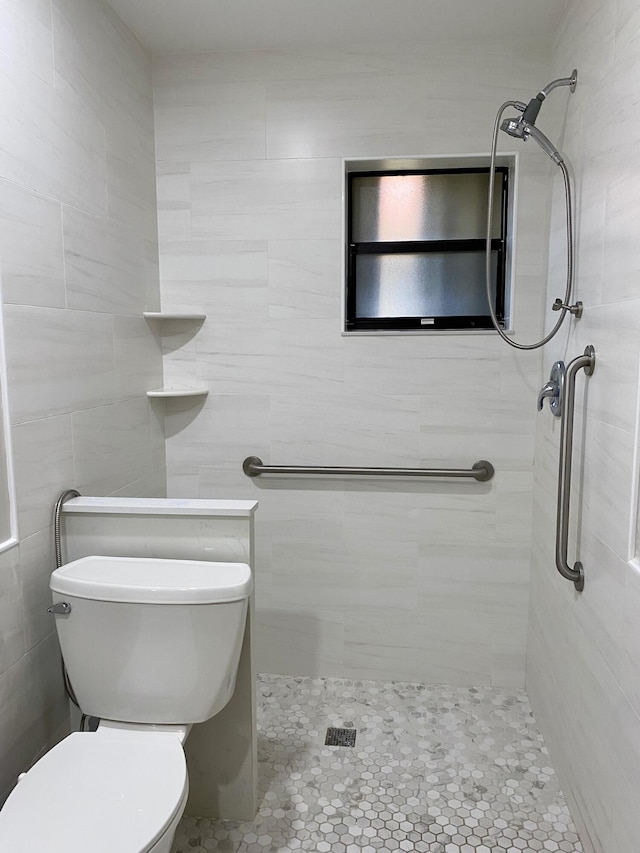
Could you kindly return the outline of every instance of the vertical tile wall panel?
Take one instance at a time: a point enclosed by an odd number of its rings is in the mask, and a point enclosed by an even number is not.
[[[53,503],[63,488],[78,486],[96,493],[161,494],[165,492],[164,425],[146,399],[145,390],[162,384],[161,346],[157,335],[140,316],[147,303],[159,304],[153,127],[150,58],[102,0],[32,0],[3,3],[0,13],[0,81],[3,127],[0,149],[0,255],[20,543],[0,557],[0,801],[14,785],[19,774],[68,730],[68,720],[53,619],[45,610],[50,600],[49,577],[54,565],[51,520]]]
[[[154,65],[162,299],[165,309],[205,310],[208,319],[196,336],[165,340],[165,372],[175,382],[196,378],[211,390],[197,415],[173,404],[167,410],[168,488],[172,494],[257,498],[259,667],[269,672],[519,685],[523,684],[535,409],[539,355],[511,353],[494,335],[342,337],[342,158],[488,152],[495,111],[507,97],[523,98],[546,78],[545,46],[525,43],[415,45],[244,52],[158,57]],[[542,322],[551,173],[543,155],[505,139],[502,149],[521,152],[517,268],[516,329],[529,341],[539,334]],[[491,484],[340,480],[247,480],[240,467],[249,453],[275,464],[392,466],[467,465],[482,457],[496,460],[497,475]]]

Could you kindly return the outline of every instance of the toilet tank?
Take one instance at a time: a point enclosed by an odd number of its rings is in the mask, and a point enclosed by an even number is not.
[[[69,679],[83,713],[105,719],[143,723],[196,723],[209,719],[222,709],[233,694],[252,582],[251,570],[247,564],[141,558],[88,556],[65,565],[53,571],[50,584],[54,603],[67,602],[71,609],[67,614],[56,614],[56,627]]]

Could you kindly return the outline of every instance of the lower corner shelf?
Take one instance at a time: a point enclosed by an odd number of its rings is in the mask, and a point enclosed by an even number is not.
[[[195,388],[164,388],[147,391],[146,396],[150,398],[164,398],[168,399],[172,398],[199,397],[207,396],[209,392],[207,388],[199,387]]]

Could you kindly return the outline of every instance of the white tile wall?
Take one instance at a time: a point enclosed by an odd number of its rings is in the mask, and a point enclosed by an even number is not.
[[[577,297],[585,302],[584,318],[545,350],[544,373],[556,358],[573,359],[588,343],[596,346],[597,366],[591,379],[578,378],[575,468],[570,559],[580,558],[585,567],[585,590],[580,596],[555,571],[553,547],[558,428],[547,415],[538,420],[534,506],[534,539],[527,685],[536,716],[547,740],[586,850],[592,853],[631,853],[638,850],[640,823],[635,793],[640,785],[640,695],[638,691],[638,572],[628,564],[631,522],[630,511],[636,437],[640,307],[637,284],[640,261],[638,242],[638,167],[640,163],[640,127],[631,94],[640,85],[640,14],[632,0],[569,2],[546,78],[565,76],[575,65],[579,72],[578,88],[569,100],[563,121],[562,144],[575,175],[577,240]],[[563,212],[560,195],[554,194],[550,295],[555,297],[561,270]]]
[[[20,545],[0,555],[0,802],[33,760],[67,730],[69,716],[60,678],[59,657],[52,617],[45,612],[50,600],[48,585],[54,562],[51,522],[53,503],[62,489],[74,486],[93,493],[164,494],[165,485],[164,424],[143,393],[162,384],[161,346],[157,333],[141,317],[142,309],[159,305],[150,61],[137,42],[100,0],[0,0],[0,95],[3,131],[0,146],[0,258],[20,536]]]
[[[342,158],[488,152],[495,111],[504,100],[537,91],[547,71],[543,46],[526,43],[444,45],[425,51],[422,46],[172,56],[156,59],[154,70],[162,300],[164,309],[204,310],[209,315],[200,330],[177,328],[165,338],[165,372],[170,381],[205,383],[211,392],[201,409],[171,403],[166,421],[169,493],[205,497],[258,497],[257,558],[258,667],[267,672],[512,685],[523,684],[538,355],[511,353],[494,335],[341,337]],[[551,174],[544,157],[522,146],[521,196],[515,325],[523,340],[534,338],[541,331]],[[240,471],[243,458],[257,453],[266,463],[383,466],[466,465],[488,457],[498,472],[491,485],[426,482],[248,480]]]

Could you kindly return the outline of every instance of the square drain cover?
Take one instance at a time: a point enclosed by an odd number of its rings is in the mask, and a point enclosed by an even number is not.
[[[333,746],[354,747],[356,739],[356,728],[345,728],[329,727],[326,734],[325,745]]]

